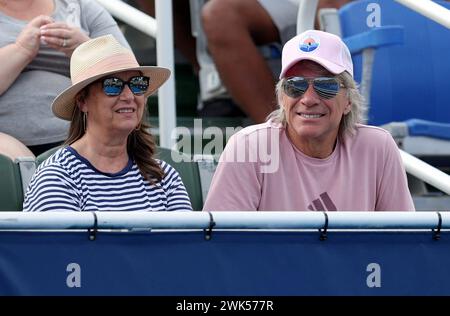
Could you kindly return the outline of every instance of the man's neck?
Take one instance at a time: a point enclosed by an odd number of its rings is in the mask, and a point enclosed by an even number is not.
[[[287,130],[287,135],[292,144],[300,151],[304,154],[310,157],[320,159],[324,159],[328,157],[333,153],[337,140],[337,135],[333,135],[325,139],[309,139],[307,140],[299,138],[297,135],[293,135],[294,132]]]

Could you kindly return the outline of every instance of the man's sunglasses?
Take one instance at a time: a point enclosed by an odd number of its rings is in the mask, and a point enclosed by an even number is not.
[[[320,98],[326,99],[330,99],[334,97],[338,94],[340,87],[346,87],[335,78],[333,77],[319,77],[315,78],[297,77],[287,77],[282,85],[284,93],[288,96],[292,98],[298,98],[302,96],[307,90],[312,81],[314,90],[318,94]]]
[[[145,76],[135,76],[126,81],[119,78],[113,77],[108,77],[101,79],[104,93],[109,96],[117,96],[121,94],[126,84],[134,95],[142,95],[148,90],[150,78]]]

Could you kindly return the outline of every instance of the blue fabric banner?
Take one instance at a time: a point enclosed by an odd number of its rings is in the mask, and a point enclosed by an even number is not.
[[[329,232],[327,241],[319,241],[319,232],[213,231],[211,240],[205,240],[203,231],[173,232],[99,232],[95,241],[89,241],[87,232],[4,232],[0,233],[0,295],[169,295],[182,296],[205,295],[220,296],[328,295],[450,295],[450,235],[445,232],[438,241],[432,239],[432,232]]]

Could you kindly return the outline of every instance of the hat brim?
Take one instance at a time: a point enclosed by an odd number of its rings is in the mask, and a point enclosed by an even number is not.
[[[297,63],[303,60],[308,60],[313,61],[319,64],[335,75],[340,74],[346,71],[345,67],[341,66],[322,58],[314,56],[302,56],[295,59],[290,62],[285,66],[280,74],[279,79],[281,79],[285,76],[287,71],[293,66]]]
[[[75,105],[75,96],[84,88],[90,84],[101,78],[111,74],[127,71],[140,71],[144,76],[148,76],[150,79],[149,87],[143,96],[147,97],[153,94],[169,77],[171,72],[169,69],[155,66],[140,66],[136,67],[130,67],[121,69],[117,69],[94,76],[84,80],[66,89],[57,96],[52,103],[52,110],[55,116],[62,119],[70,121],[72,120],[73,113]]]

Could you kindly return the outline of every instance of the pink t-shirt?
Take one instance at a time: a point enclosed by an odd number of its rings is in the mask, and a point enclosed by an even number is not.
[[[358,124],[356,135],[346,135],[343,141],[338,141],[332,154],[325,159],[312,158],[302,153],[290,141],[282,125],[270,122],[248,127],[240,131],[231,137],[220,159],[219,164],[213,178],[203,211],[250,211],[254,210],[271,211],[414,211],[414,206],[407,184],[406,174],[396,144],[388,132],[380,128]]]

